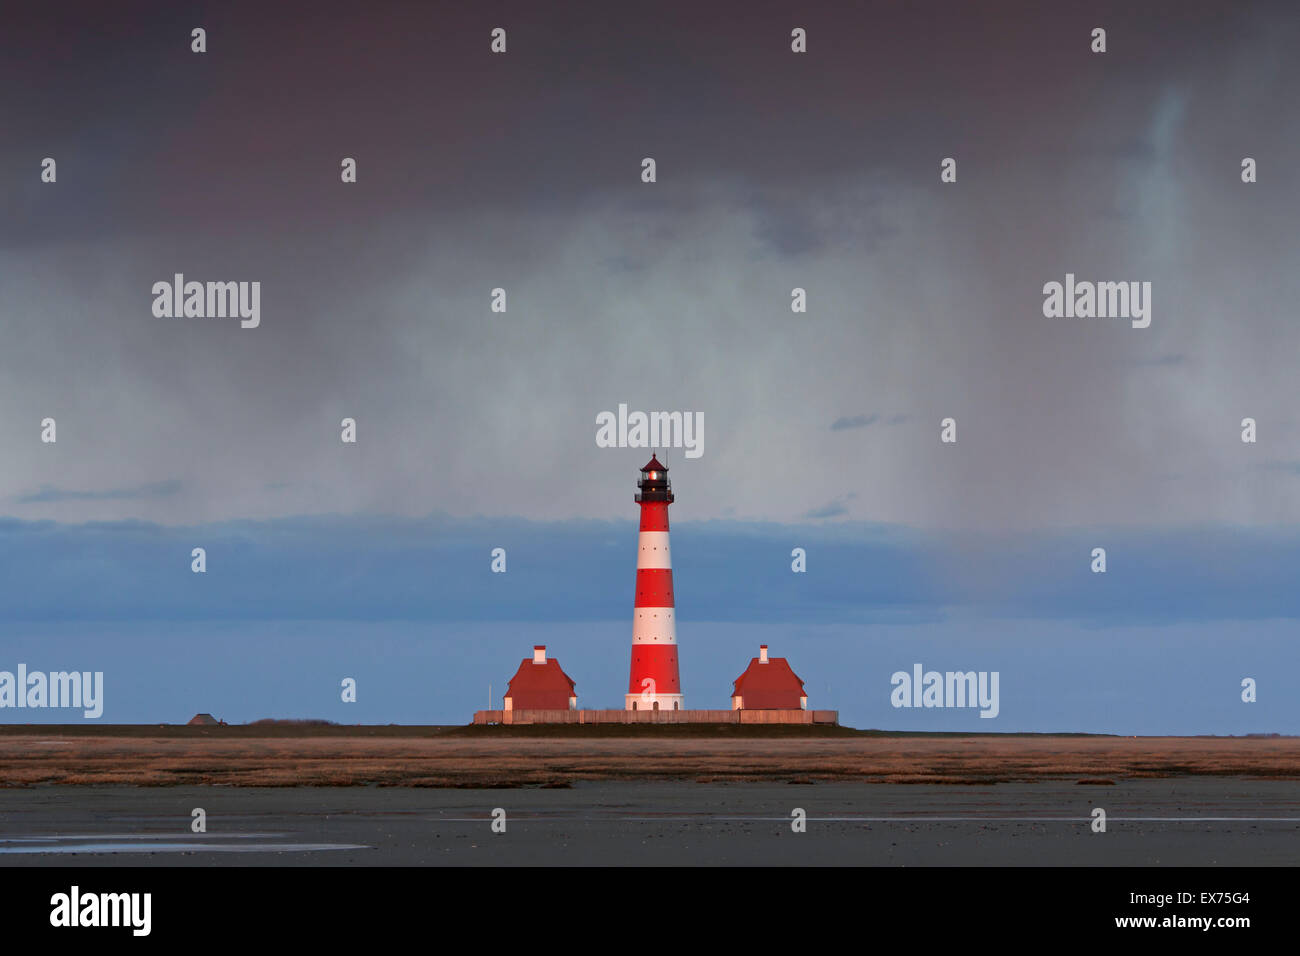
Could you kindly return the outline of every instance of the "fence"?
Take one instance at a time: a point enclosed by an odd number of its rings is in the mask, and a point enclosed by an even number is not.
[[[625,710],[604,709],[600,710],[488,710],[475,712],[473,724],[535,724],[544,723],[567,724],[619,723],[624,724],[638,723],[795,724],[838,724],[838,712],[831,710]]]

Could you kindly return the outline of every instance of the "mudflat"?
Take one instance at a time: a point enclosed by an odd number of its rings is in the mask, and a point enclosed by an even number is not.
[[[1203,776],[1133,779],[1093,787],[1063,780],[989,785],[849,783],[687,783],[660,781],[583,781],[566,788],[428,789],[405,787],[195,787],[62,786],[0,789],[0,866],[171,866],[578,865],[1167,866],[1293,866],[1300,861],[1300,782]],[[1093,832],[1094,811],[1101,807],[1107,816],[1105,832]],[[205,832],[193,833],[194,810],[203,809]],[[1208,876],[1193,889],[1230,889]],[[806,815],[803,833],[791,828],[798,810]],[[494,813],[505,831],[493,832]]]

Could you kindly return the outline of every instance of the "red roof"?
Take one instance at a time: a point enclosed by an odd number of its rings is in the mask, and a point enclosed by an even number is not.
[[[659,462],[657,458],[657,454],[652,454],[652,458],[649,463],[640,470],[644,472],[652,470],[661,471],[669,470]]]
[[[568,710],[570,705],[570,697],[576,696],[575,684],[560,667],[558,660],[550,658],[543,663],[535,663],[532,658],[526,658],[521,663],[514,677],[510,680],[506,697],[512,699],[512,708],[518,710]]]
[[[765,665],[757,657],[752,659],[746,671],[735,681],[732,697],[741,696],[744,709],[801,709],[801,697],[807,696],[802,681],[791,669],[786,658],[770,657]]]

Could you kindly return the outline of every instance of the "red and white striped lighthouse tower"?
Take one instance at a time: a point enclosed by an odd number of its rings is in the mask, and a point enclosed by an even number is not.
[[[628,710],[676,710],[684,708],[679,679],[669,535],[668,507],[674,500],[666,468],[654,456],[642,470],[635,499],[641,507],[630,679],[624,706]]]

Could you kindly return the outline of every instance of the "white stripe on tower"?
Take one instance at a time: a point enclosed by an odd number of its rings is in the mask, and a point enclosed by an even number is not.
[[[671,569],[671,561],[669,539],[669,533],[665,531],[640,531],[637,569]]]
[[[637,607],[635,614],[633,636],[633,644],[676,644],[674,608]]]

